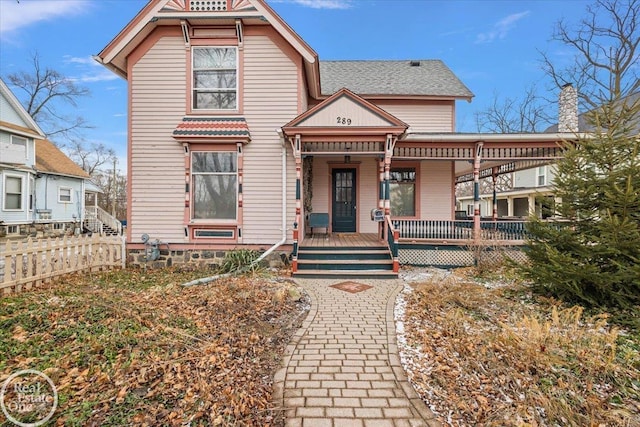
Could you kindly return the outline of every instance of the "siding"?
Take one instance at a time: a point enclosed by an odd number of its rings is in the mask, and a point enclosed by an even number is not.
[[[25,122],[16,111],[9,101],[6,98],[3,94],[0,94],[0,121],[4,121],[9,123],[27,128],[30,128],[30,125]]]
[[[537,187],[537,168],[525,169],[527,170],[518,171],[514,173],[514,188],[520,188]]]
[[[452,188],[452,178],[453,162],[447,161],[422,161],[420,169],[420,213],[421,219],[440,220],[449,220],[453,219],[454,202]]]
[[[130,161],[132,170],[131,183],[131,220],[128,225],[133,241],[137,240],[141,234],[148,233],[152,239],[159,239],[164,242],[184,241],[183,221],[184,209],[184,154],[182,145],[172,138],[172,132],[184,115],[186,103],[186,54],[182,37],[163,37],[134,65],[131,75],[131,131],[130,135],[131,153]]]
[[[262,35],[251,35],[244,38],[244,74],[243,78],[244,114],[250,129],[252,140],[244,149],[243,220],[243,244],[273,244],[281,239],[282,171],[281,142],[277,129],[298,115],[298,68],[269,37]],[[295,164],[287,141],[287,228],[291,228],[295,217]],[[286,234],[290,243],[292,235],[290,231]]]
[[[378,229],[377,223],[372,221],[370,211],[378,207],[379,187],[379,183],[377,159],[369,157],[356,160],[361,160],[358,187],[358,203],[357,208],[359,223],[359,232],[364,233],[376,233]]]
[[[74,214],[78,220],[82,218],[83,210],[82,180],[67,177],[43,174],[42,177],[36,180],[35,203],[35,209],[47,209],[51,210],[51,221],[74,221]],[[59,187],[72,188],[72,199],[71,203],[60,203],[58,200],[58,191]]]
[[[408,124],[410,132],[449,132],[453,131],[453,106],[449,104],[439,103],[424,105],[409,103],[401,105],[393,103],[385,103],[382,101],[375,104],[389,113]]]

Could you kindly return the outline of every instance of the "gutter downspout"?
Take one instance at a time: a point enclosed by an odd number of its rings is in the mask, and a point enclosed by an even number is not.
[[[182,284],[183,287],[188,287],[196,285],[206,284],[218,279],[229,277],[236,274],[240,274],[250,269],[251,267],[260,262],[279,247],[286,242],[287,233],[286,222],[286,171],[286,143],[282,132],[279,128],[277,131],[281,139],[282,147],[281,151],[282,155],[282,238],[248,266],[236,272],[221,274],[195,280]]]

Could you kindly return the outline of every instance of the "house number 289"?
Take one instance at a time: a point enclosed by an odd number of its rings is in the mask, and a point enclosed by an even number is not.
[[[337,124],[347,125],[351,125],[352,121],[350,118],[342,117],[338,116],[337,119]]]

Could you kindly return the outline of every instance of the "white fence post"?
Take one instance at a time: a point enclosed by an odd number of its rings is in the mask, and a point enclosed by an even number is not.
[[[0,295],[5,295],[38,286],[56,277],[76,272],[96,270],[107,270],[126,265],[126,256],[124,236],[85,236],[81,235],[54,239],[49,238],[37,240],[28,239],[18,242],[7,241],[0,244],[0,249],[4,249],[0,258]]]

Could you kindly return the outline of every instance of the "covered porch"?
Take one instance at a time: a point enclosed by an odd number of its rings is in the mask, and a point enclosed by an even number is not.
[[[291,145],[296,167],[296,208],[293,235],[293,272],[297,274],[304,258],[322,248],[335,248],[337,252],[372,247],[386,251],[385,265],[374,264],[368,254],[348,258],[351,269],[360,271],[369,264],[371,274],[389,269],[397,275],[401,264],[414,264],[416,251],[457,251],[471,245],[518,246],[524,242],[526,230],[525,219],[499,219],[496,192],[499,176],[519,170],[552,163],[562,156],[563,144],[576,138],[574,133],[532,134],[409,133],[404,123],[375,106],[347,91],[343,90],[283,127],[283,135]],[[474,207],[472,215],[456,216],[455,186],[469,182],[474,188]],[[494,186],[494,201],[491,215],[480,217],[480,178],[490,178]],[[311,217],[320,214],[327,220],[316,225]],[[338,113],[333,104],[343,105]],[[344,116],[353,117],[342,123]],[[334,115],[339,120],[331,122]],[[299,257],[301,249],[305,257]]]

